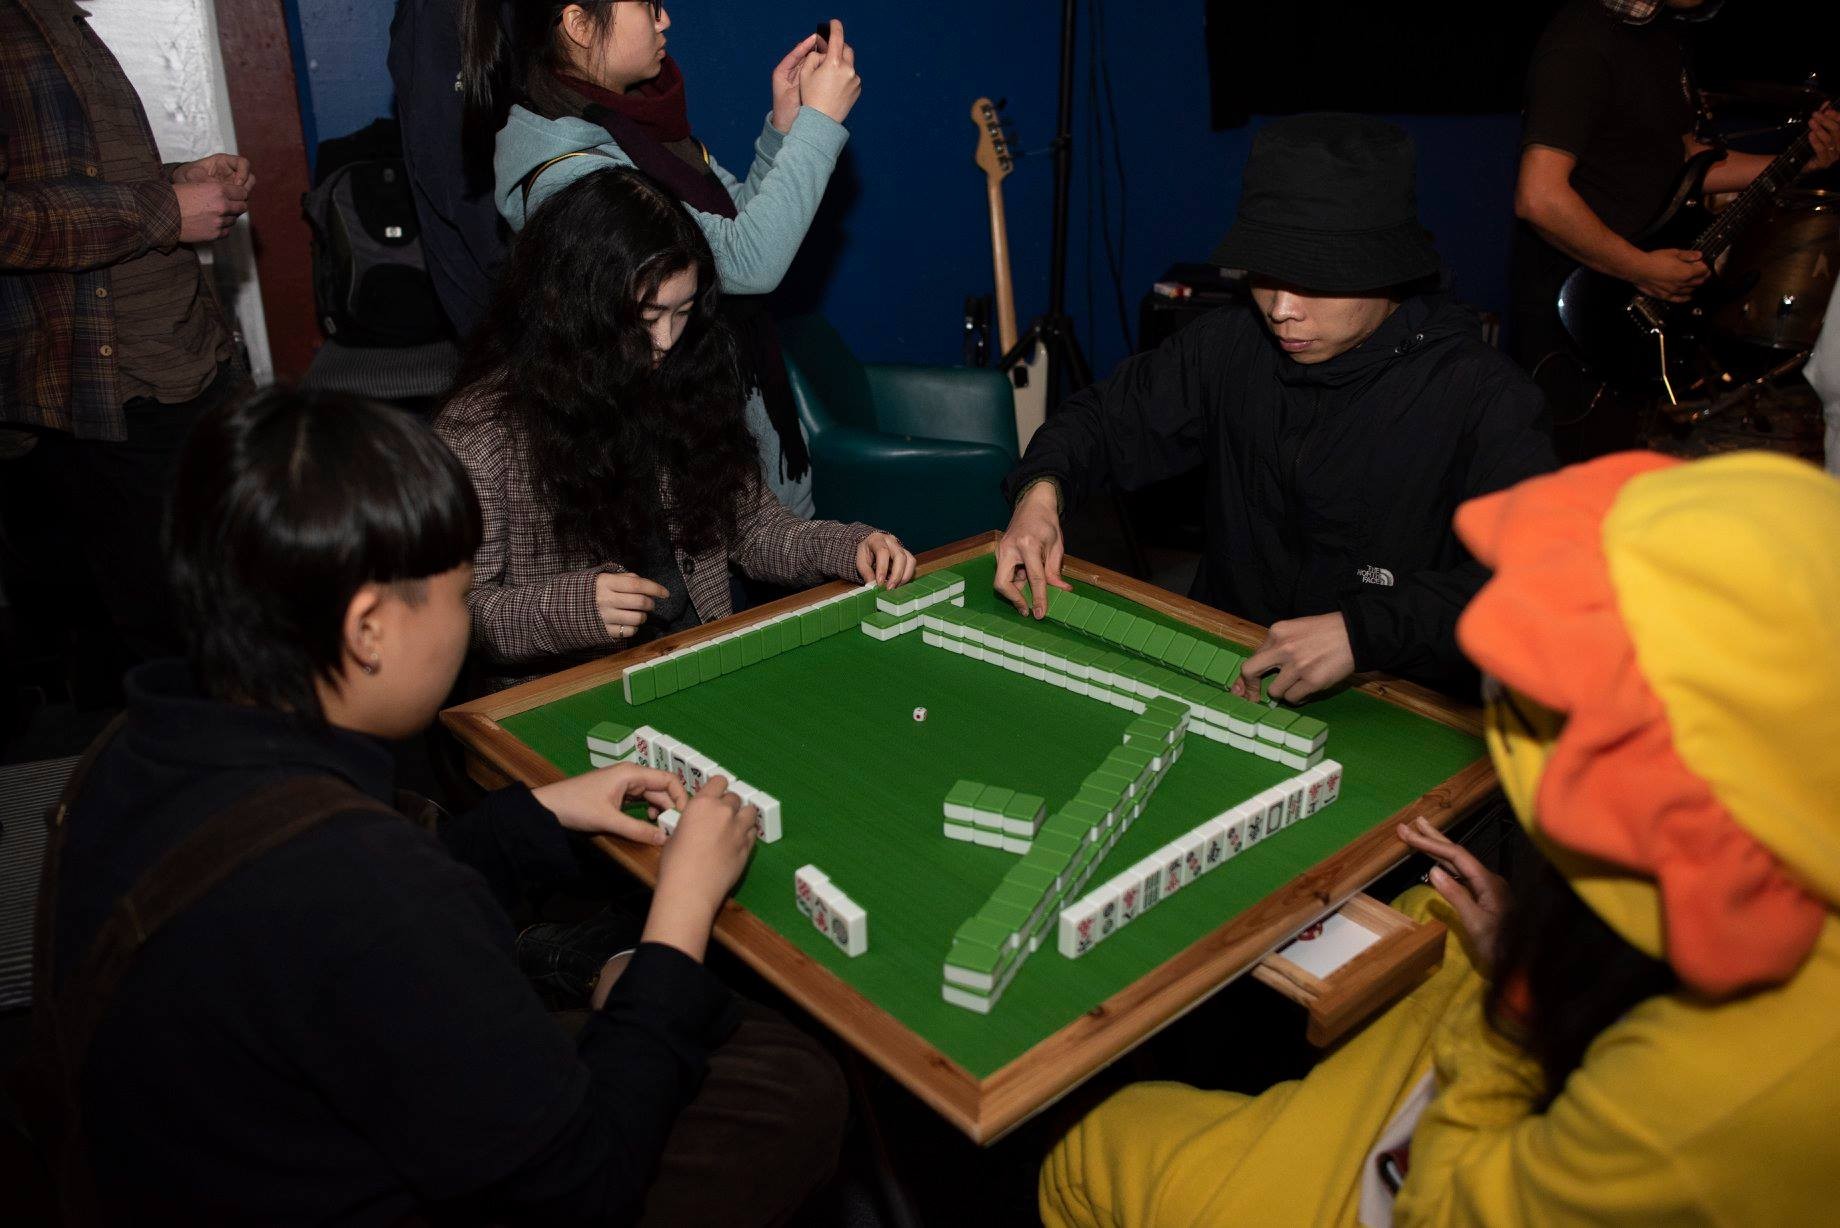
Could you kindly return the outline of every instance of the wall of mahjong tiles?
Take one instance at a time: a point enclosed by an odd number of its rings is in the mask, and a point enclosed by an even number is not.
[[[1131,713],[994,666],[923,645],[918,630],[881,643],[855,628],[640,706],[627,706],[616,681],[502,720],[503,727],[568,773],[587,769],[586,730],[601,720],[648,725],[689,743],[782,801],[784,839],[760,847],[737,895],[739,902],[977,1077],[985,1077],[1484,754],[1480,740],[1355,691],[1309,706],[1329,727],[1328,753],[1347,767],[1338,803],[1254,846],[1158,905],[1077,960],[1065,959],[1050,941],[1031,956],[991,1015],[979,1015],[942,1001],[942,965],[955,929],[982,906],[1016,855],[943,837],[941,803],[955,781],[964,778],[1044,796],[1052,813],[1120,740]],[[1145,811],[1091,879],[1094,887],[1194,826],[1294,774],[1291,769],[1194,736]],[[813,862],[868,912],[869,951],[853,960],[815,931],[794,905],[793,874]],[[953,568],[967,580],[966,608],[1022,619],[990,591],[994,560],[988,555]],[[1076,584],[1084,595],[1173,626],[1178,623],[1108,592]],[[1077,644],[1079,633],[1044,622],[1048,632]]]

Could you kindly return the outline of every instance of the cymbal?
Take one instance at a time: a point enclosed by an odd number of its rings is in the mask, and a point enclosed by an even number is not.
[[[1711,107],[1760,107],[1789,109],[1799,113],[1812,111],[1826,101],[1826,94],[1812,86],[1753,80],[1727,82],[1722,89],[1704,91],[1705,100]]]

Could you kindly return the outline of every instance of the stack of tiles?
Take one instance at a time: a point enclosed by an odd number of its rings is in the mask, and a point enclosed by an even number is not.
[[[949,790],[944,803],[944,833],[948,838],[1020,854],[1028,854],[1045,818],[1045,801],[1041,797],[961,779]]]
[[[965,580],[956,573],[949,571],[938,571],[916,578],[900,588],[883,593],[876,598],[876,611],[904,621],[915,617],[923,611],[945,603],[962,608],[964,604]]]
[[[1047,941],[1066,902],[1078,899],[1105,856],[1141,814],[1152,793],[1182,752],[1189,715],[1179,707],[1146,713],[1127,730],[1127,738],[1081,786],[1077,794],[1042,825],[1028,852],[1008,873],[981,910],[958,929],[945,961],[942,995],[949,1004],[986,1014],[992,1010],[1027,957]],[[961,805],[968,794],[955,791]]]
[[[1255,843],[1325,808],[1339,797],[1343,771],[1339,762],[1325,761],[1199,825],[1063,909],[1059,918],[1058,949],[1063,956],[1075,959],[1160,902]]]
[[[1168,666],[1121,653],[1072,643],[1027,621],[974,612],[935,609],[922,616],[924,642],[1141,714],[1154,699],[1186,706],[1194,715],[1193,731],[1206,739],[1301,770],[1321,761],[1325,753],[1328,727],[1318,719],[1244,700],[1211,681],[1200,681]],[[1237,677],[1239,658],[1228,651],[1173,632],[1164,659],[1183,659],[1215,676]],[[1138,642],[1140,628],[1147,634],[1170,630],[1083,598],[1095,626],[1114,613],[1144,626],[1130,631],[1129,641]],[[1157,634],[1145,644],[1163,645],[1163,635]]]
[[[808,864],[795,872],[795,899],[800,912],[812,920],[814,927],[829,938],[849,957],[860,956],[868,950],[868,928],[866,912],[814,865]]]
[[[609,767],[633,758],[636,732],[633,728],[611,721],[602,721],[590,728],[587,734],[586,743],[591,765],[597,768]]]
[[[622,679],[624,699],[630,705],[640,705],[714,679],[850,629],[875,608],[876,588],[867,585],[795,610],[773,615],[754,623],[681,648],[661,657],[627,666]]]
[[[631,761],[667,772],[678,777],[692,797],[711,777],[722,776],[729,780],[728,792],[740,798],[743,805],[754,805],[758,811],[757,836],[764,843],[774,843],[781,839],[783,831],[781,805],[777,798],[740,778],[727,768],[685,743],[647,726],[641,726],[632,733]],[[669,837],[676,827],[676,812],[671,810],[672,821],[667,826],[664,815],[660,815],[659,824]]]
[[[1109,606],[1082,594],[1050,588],[1047,619],[1168,667],[1224,689],[1231,686],[1238,676],[1243,657],[1229,649],[1124,610]]]

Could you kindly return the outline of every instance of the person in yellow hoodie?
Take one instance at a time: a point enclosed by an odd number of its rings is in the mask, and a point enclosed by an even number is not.
[[[1400,905],[1454,923],[1445,963],[1434,977],[1302,1078],[1252,1098],[1161,1083],[1131,1086],[1090,1114],[1051,1153],[1040,1174],[1040,1210],[1048,1225],[1801,1225],[1834,1222],[1840,1207],[1840,671],[1840,482],[1789,458],[1745,453],[1686,464],[1631,452],[1538,478],[1463,506],[1458,534],[1494,574],[1458,624],[1461,647],[1491,678],[1485,732],[1505,790],[1538,855],[1522,857],[1512,889],[1428,828],[1400,834],[1444,864]]]

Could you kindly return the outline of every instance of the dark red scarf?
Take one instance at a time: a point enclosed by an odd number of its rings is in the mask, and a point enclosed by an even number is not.
[[[685,81],[679,65],[667,54],[657,77],[620,94],[575,76],[556,72],[558,82],[587,102],[582,117],[603,127],[639,169],[659,180],[682,201],[700,212],[731,218],[738,216],[733,200],[699,154],[694,163],[669,146],[695,140],[688,117]]]
[[[556,73],[559,79],[586,100],[607,108],[637,123],[658,142],[665,143],[690,139],[692,132],[687,111],[687,99],[683,74],[672,57],[666,55],[656,78],[641,83],[624,93],[612,91],[584,79],[565,73]]]

